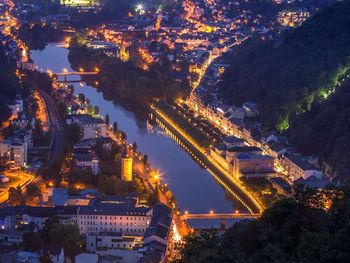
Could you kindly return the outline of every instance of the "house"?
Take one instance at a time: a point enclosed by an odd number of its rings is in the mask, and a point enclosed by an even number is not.
[[[245,114],[246,117],[254,117],[258,115],[259,114],[258,107],[257,103],[249,101],[250,102],[245,102],[243,105],[243,107]]]
[[[40,257],[39,253],[35,252],[23,251],[18,251],[16,255],[16,262],[21,263],[21,262],[40,263]]]
[[[91,169],[92,174],[96,175],[99,174],[99,160],[97,156],[90,146],[88,145],[84,146],[79,144],[74,145],[73,157],[74,157],[75,162],[75,166],[80,168],[83,169]]]
[[[267,144],[267,150],[268,154],[275,158],[278,158],[287,152],[287,149],[283,147],[283,145],[278,142],[274,141],[275,140],[270,140]]]
[[[6,157],[7,163],[11,164],[11,168],[19,168],[24,167],[28,160],[27,157],[27,150],[28,148],[26,142],[20,141],[21,140],[10,139],[12,140],[7,140],[0,142],[0,153],[1,157]]]
[[[102,137],[106,137],[107,135],[107,128],[105,122],[100,118],[95,118],[87,114],[72,114],[67,117],[66,122],[69,125],[73,124],[77,124],[81,127],[82,131],[82,140],[86,139]]]
[[[48,255],[50,258],[52,263],[63,263],[65,262],[65,258],[64,249],[61,247],[52,246],[44,248],[40,251],[41,256],[42,255]]]
[[[8,105],[8,106],[11,110],[12,116],[15,118],[17,118],[20,112],[23,112],[23,99],[19,97],[17,97],[13,102]]]
[[[227,136],[223,139],[223,143],[227,148],[238,147],[242,147],[246,144],[244,144],[244,140],[237,137],[233,135],[231,136]]]
[[[234,107],[231,107],[228,111],[230,115],[229,118],[233,118],[243,120],[245,118],[245,114],[246,114],[244,109],[243,108],[232,106]]]
[[[32,147],[32,134],[30,130],[20,130],[15,132],[14,136],[5,140],[0,141],[0,157],[3,157],[6,161],[6,163],[10,165],[10,167],[15,169],[25,167],[28,161],[28,149]]]
[[[312,175],[305,179],[304,179],[301,177],[298,179],[294,181],[294,185],[300,184],[305,186],[309,188],[316,189],[321,189],[329,185],[329,181],[327,179],[323,178],[317,178],[316,176]]]
[[[120,232],[100,232],[96,234],[88,234],[86,237],[86,250],[90,252],[94,252],[94,253],[102,248],[106,249],[117,250],[122,249],[126,250],[130,250],[134,249],[138,245],[140,245],[142,240],[142,236],[134,236],[126,235]]]
[[[289,179],[294,182],[295,181],[300,178],[306,179],[311,176],[315,176],[316,178],[321,179],[323,176],[323,172],[317,169],[311,164],[303,160],[301,157],[287,152],[282,158],[281,164],[288,174],[290,178]]]
[[[74,155],[75,159],[75,165],[80,168],[85,169],[91,169],[92,174],[96,175],[99,174],[99,160],[96,154],[95,154],[91,152],[90,153],[84,154],[76,154]]]

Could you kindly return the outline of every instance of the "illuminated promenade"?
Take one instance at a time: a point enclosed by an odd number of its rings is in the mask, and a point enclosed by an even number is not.
[[[237,179],[233,177],[229,172],[224,169],[210,157],[206,150],[197,144],[194,139],[189,136],[186,132],[169,118],[164,113],[154,106],[152,104],[151,109],[152,113],[159,119],[157,122],[160,126],[173,135],[178,143],[186,149],[194,159],[206,168],[224,188],[246,207],[248,211],[252,214],[260,214],[264,209],[263,205],[245,188],[244,184]]]

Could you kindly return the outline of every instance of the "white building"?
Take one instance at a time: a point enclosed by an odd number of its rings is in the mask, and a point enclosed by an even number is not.
[[[318,179],[320,179],[323,177],[323,173],[311,164],[305,161],[300,157],[292,154],[286,153],[283,158],[281,162],[288,175],[290,180],[294,182],[300,178],[304,179],[305,180],[312,176],[313,176]]]
[[[107,130],[105,122],[100,118],[95,118],[87,114],[72,114],[67,118],[66,123],[69,125],[74,123],[79,124],[82,130],[82,140],[86,139],[102,137],[106,137],[107,135]]]
[[[0,153],[1,157],[6,157],[7,160],[11,167],[16,168],[24,167],[28,161],[27,157],[27,153],[28,147],[26,142],[20,141],[5,140],[5,141],[0,142]]]
[[[23,99],[19,98],[16,98],[13,103],[9,104],[8,106],[11,110],[12,115],[15,119],[16,118],[18,117],[18,113],[23,111]]]
[[[143,235],[150,223],[152,216],[152,209],[143,207],[136,207],[123,203],[119,204],[101,204],[97,206],[83,206],[78,209],[78,223],[80,234],[84,235],[91,234],[97,234],[101,232],[119,232],[134,235]]]
[[[92,173],[95,175],[99,174],[99,160],[95,154],[91,153],[87,154],[81,154],[75,155],[75,165],[80,168],[86,169],[87,168],[91,168]]]

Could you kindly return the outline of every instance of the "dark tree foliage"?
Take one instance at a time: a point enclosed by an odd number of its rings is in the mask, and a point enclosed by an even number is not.
[[[221,94],[228,103],[240,103],[250,100],[257,101],[260,105],[260,109],[264,125],[268,128],[277,128],[281,130],[288,128],[288,123],[293,116],[308,110],[313,102],[323,97],[330,89],[334,88],[349,71],[350,65],[349,57],[350,53],[350,0],[344,0],[317,14],[311,19],[305,22],[300,28],[285,32],[279,40],[269,41],[258,39],[252,39],[240,47],[232,56],[230,69],[226,72],[221,88]]]
[[[328,211],[321,209],[312,208],[314,202],[318,202],[317,195],[312,199],[310,193],[306,193],[307,202],[302,200],[304,195],[299,195],[299,200],[286,199],[278,202],[272,207],[266,210],[262,217],[255,221],[246,221],[237,224],[225,232],[223,236],[219,236],[211,232],[205,232],[198,235],[192,235],[186,238],[185,245],[182,249],[182,258],[179,262],[195,262],[199,263],[222,262],[253,262],[260,263],[274,262],[278,263],[299,262],[321,263],[325,262],[348,262],[350,255],[350,221],[349,217],[350,209],[350,202],[349,189],[346,189],[342,198],[335,198],[332,208]],[[305,202],[311,206],[304,206]]]
[[[97,76],[98,84],[97,88],[101,90],[106,98],[114,100],[122,100],[140,104],[141,105],[146,105],[154,99],[164,100],[168,100],[172,101],[189,93],[189,86],[177,82],[169,75],[170,69],[167,62],[162,61],[159,63],[153,63],[148,71],[138,68],[131,62],[123,62],[109,57],[103,53],[89,50],[80,44],[74,39],[70,49],[69,60],[73,68],[78,68],[82,67],[92,70],[97,67],[101,70]]]
[[[334,95],[330,96],[328,100],[323,102],[315,103],[313,105],[309,111],[293,119],[292,124],[288,132],[290,139],[294,143],[306,154],[315,153],[319,154],[324,159],[333,167],[341,173],[345,174],[349,174],[350,160],[350,83],[346,82],[342,87],[340,87]]]
[[[4,53],[4,51],[0,46],[0,123],[1,123],[9,118],[11,114],[11,112],[7,105],[13,100],[18,93],[21,93],[22,89],[18,80],[15,74],[15,67],[9,62]]]

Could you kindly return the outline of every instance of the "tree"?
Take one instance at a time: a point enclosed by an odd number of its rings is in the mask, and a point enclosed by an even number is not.
[[[79,102],[83,104],[83,102],[84,104],[86,99],[84,94],[80,93],[77,95],[77,97]]]
[[[66,255],[67,255],[71,258],[78,254],[82,251],[83,242],[82,238],[79,233],[78,227],[75,225],[70,225],[54,224],[51,229],[49,233],[50,238],[53,244],[59,246],[63,247]]]
[[[22,205],[26,204],[25,203],[25,199],[23,195],[22,190],[20,186],[15,187],[17,188],[11,187],[9,189],[9,202],[11,206]]]
[[[79,124],[75,123],[68,125],[66,125],[65,130],[65,134],[67,141],[71,144],[73,144],[79,142],[81,137],[81,129]]]
[[[118,131],[118,123],[115,121],[113,124],[113,131],[116,132]]]
[[[107,126],[109,126],[110,120],[110,118],[108,114],[106,114],[105,118],[105,122]]]
[[[25,250],[33,252],[39,250],[41,246],[42,241],[40,236],[38,233],[32,232],[27,232],[23,234],[23,245]]]
[[[137,145],[135,141],[132,146],[132,147],[134,154],[137,150]]]
[[[148,164],[148,156],[149,155],[145,154],[143,156],[143,162],[144,166],[147,166]]]
[[[69,85],[68,88],[68,93],[69,95],[73,95],[74,93],[74,86],[73,85]]]
[[[93,111],[94,111],[94,115],[99,115],[99,113],[100,111],[98,106],[94,106]]]
[[[38,203],[38,202],[42,195],[39,187],[36,185],[31,184],[26,187],[26,191],[28,199],[27,201],[33,203]]]

